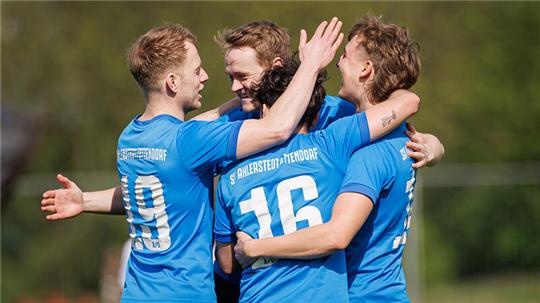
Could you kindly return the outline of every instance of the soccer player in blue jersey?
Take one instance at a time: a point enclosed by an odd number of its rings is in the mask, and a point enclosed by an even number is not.
[[[236,250],[239,260],[245,265],[252,262],[248,259],[262,256],[284,258],[295,258],[318,257],[346,248],[350,302],[408,302],[402,264],[403,251],[411,221],[412,200],[415,181],[415,170],[411,167],[412,161],[408,156],[406,146],[408,139],[403,133],[406,125],[402,125],[392,132],[374,143],[357,151],[350,159],[344,180],[332,211],[332,217],[327,223],[306,229],[281,237],[253,240],[245,233],[239,232]],[[345,51],[338,64],[343,76],[343,84],[340,95],[356,102],[362,109],[367,110],[384,99],[396,88],[409,87],[415,83],[419,74],[420,64],[417,50],[407,29],[393,24],[384,24],[377,18],[367,16],[351,29]],[[436,157],[443,156],[441,151]]]
[[[209,204],[214,165],[221,161],[238,159],[260,151],[285,141],[295,129],[308,103],[318,72],[332,60],[344,35],[339,33],[342,23],[335,18],[328,22],[321,23],[309,43],[305,32],[301,33],[300,51],[304,59],[289,88],[263,119],[229,123],[196,121],[182,122],[186,113],[201,106],[201,92],[208,77],[202,66],[195,44],[195,36],[188,30],[179,25],[168,25],[150,30],[136,41],[131,48],[128,59],[131,73],[143,91],[146,101],[145,111],[130,122],[119,137],[117,152],[117,165],[132,245],[122,302],[215,302],[212,271],[211,242],[212,211]],[[63,192],[53,191],[44,194],[43,210],[54,213],[48,219],[61,218],[65,212],[54,204],[55,196]],[[378,119],[379,112],[370,118]],[[385,112],[391,108],[380,108]]]
[[[319,80],[311,101],[297,130],[297,134],[284,144],[231,164],[224,169],[217,189],[216,218],[214,233],[220,247],[232,247],[236,230],[243,230],[256,237],[265,238],[293,232],[299,229],[329,221],[333,201],[338,191],[350,156],[354,151],[382,134],[388,128],[380,124],[368,124],[363,113],[340,119],[324,130],[308,134],[308,130],[318,112],[325,94]],[[293,300],[303,302],[347,302],[348,298],[344,251],[325,257],[307,261],[260,259],[242,272],[240,302],[285,302]],[[287,86],[295,70],[294,63],[289,63],[283,67],[268,71],[257,93],[257,98],[263,106],[263,116]],[[409,92],[395,92],[390,102],[401,103],[402,108],[396,111],[399,120],[416,111],[407,103],[414,103],[416,96]],[[228,272],[232,271],[233,255],[220,248],[218,257],[221,266]],[[391,125],[399,125],[392,117]]]

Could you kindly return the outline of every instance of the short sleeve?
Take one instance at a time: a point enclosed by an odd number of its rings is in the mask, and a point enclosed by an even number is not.
[[[349,192],[353,192],[362,194],[370,198],[375,205],[377,203],[380,193],[390,185],[394,178],[393,159],[386,150],[379,147],[385,142],[377,142],[355,152],[351,157],[349,161],[344,179],[339,193]]]
[[[216,197],[215,215],[214,232],[214,236],[215,240],[220,242],[227,243],[236,241],[236,228],[235,228],[232,220],[231,209],[227,206],[225,197],[222,191],[221,182],[226,182],[221,180],[217,190]]]
[[[351,116],[340,119],[330,125],[327,129],[317,132],[315,136],[319,136],[326,148],[334,163],[344,171],[346,167],[350,156],[358,149],[369,144],[370,140],[369,127],[365,113],[359,113]]]
[[[236,159],[236,152],[238,136],[242,121],[232,122],[222,122],[214,121],[210,122],[204,121],[188,121],[179,131],[177,143],[179,152],[186,166],[191,170],[196,171],[207,168],[210,170],[214,169],[215,164],[223,161]]]

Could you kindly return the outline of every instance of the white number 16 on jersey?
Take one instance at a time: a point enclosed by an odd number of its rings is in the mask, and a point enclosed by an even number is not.
[[[294,210],[291,192],[296,189],[302,189],[303,195],[305,201],[315,200],[319,195],[315,181],[311,176],[303,175],[281,181],[277,186],[277,197],[281,223],[285,234],[291,233],[297,230],[296,223],[302,221],[307,220],[309,226],[322,224],[322,217],[318,208],[314,206],[306,206],[299,209],[295,215]],[[240,210],[242,215],[250,212],[254,212],[260,227],[259,232],[259,238],[264,238],[273,237],[271,226],[271,216],[268,209],[268,205],[263,186],[251,189],[251,198],[247,200],[240,202]]]

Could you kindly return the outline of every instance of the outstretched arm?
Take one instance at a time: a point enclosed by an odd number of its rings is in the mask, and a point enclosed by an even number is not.
[[[231,110],[240,106],[241,106],[240,98],[236,97],[226,102],[215,108],[200,114],[192,118],[191,120],[213,121],[219,118]]]
[[[43,195],[41,203],[41,211],[51,214],[46,216],[46,220],[57,220],[70,218],[78,216],[81,212],[89,212],[109,214],[124,214],[125,212],[121,195],[121,191],[120,186],[101,191],[89,192],[83,193],[77,185],[66,177],[58,173],[57,180],[64,188],[46,191]]]
[[[287,89],[271,108],[268,114],[264,118],[257,120],[246,120],[240,129],[237,142],[237,158],[242,158],[286,141],[295,130],[309,102],[318,73],[332,61],[338,48],[343,40],[343,35],[340,31],[342,24],[337,18],[333,18],[329,23],[325,21],[320,24],[310,41],[307,43],[307,33],[302,29],[299,47],[301,63],[295,75],[291,81]]]
[[[355,235],[360,229],[372,210],[373,204],[371,200],[366,196],[358,193],[346,192],[338,196],[333,208],[331,220],[326,223],[297,231],[288,235],[269,238],[257,239],[253,239],[243,232],[238,232],[237,235],[238,240],[235,249],[236,257],[242,266],[247,267],[253,262],[254,258],[265,257],[309,259],[323,256],[347,247]]]
[[[413,125],[408,123],[407,126],[408,129],[406,133],[412,141],[406,143],[406,144],[410,151],[408,153],[410,157],[417,161],[413,164],[413,168],[421,168],[426,166],[426,165],[430,167],[436,165],[443,157],[445,152],[444,147],[438,138],[431,134],[418,132]]]

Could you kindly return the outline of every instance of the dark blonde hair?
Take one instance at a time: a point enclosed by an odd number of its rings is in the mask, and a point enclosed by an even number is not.
[[[414,85],[419,77],[420,69],[419,47],[417,43],[412,40],[408,29],[394,24],[386,24],[381,21],[380,17],[366,16],[353,26],[349,33],[348,40],[357,39],[360,45],[367,53],[374,65],[375,74],[373,83],[368,90],[370,100],[379,102],[387,99],[391,93],[397,89],[408,89]]]
[[[284,61],[285,64],[292,59],[292,53],[290,43],[290,37],[285,29],[270,21],[255,21],[236,28],[223,31],[219,33],[213,38],[225,52],[233,48],[248,47],[253,48],[256,52],[258,63],[267,68],[271,67],[273,59],[280,56]]]
[[[187,50],[186,46],[186,42],[196,43],[196,36],[187,29],[178,24],[169,24],[152,29],[137,39],[128,51],[128,62],[129,68],[133,76],[139,85],[144,91],[159,90],[159,85],[158,81],[166,71],[179,66],[184,62]]]

